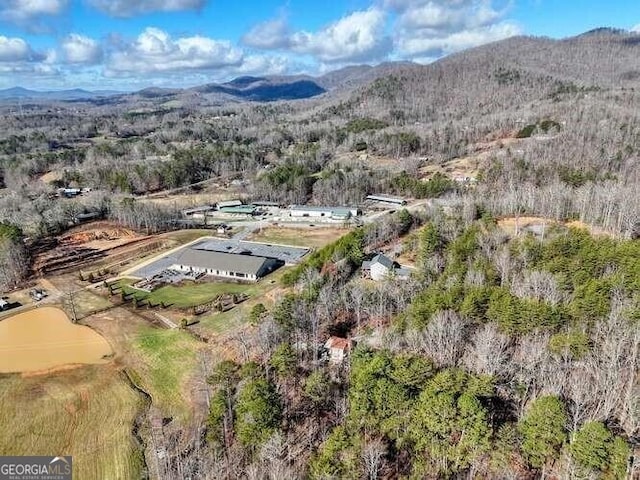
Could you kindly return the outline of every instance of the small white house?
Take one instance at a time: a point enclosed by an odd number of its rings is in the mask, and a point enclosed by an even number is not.
[[[376,281],[380,281],[393,274],[399,278],[409,278],[410,270],[401,266],[383,254],[379,253],[370,260],[362,263],[362,276]]]

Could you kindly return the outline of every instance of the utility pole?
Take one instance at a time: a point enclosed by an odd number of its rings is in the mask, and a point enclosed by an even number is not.
[[[74,300],[74,291],[69,291],[67,295],[68,296],[69,308],[70,310],[72,323],[77,323],[77,313]]]

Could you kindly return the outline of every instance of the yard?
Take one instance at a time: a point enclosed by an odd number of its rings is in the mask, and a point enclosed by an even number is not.
[[[270,277],[257,284],[246,284],[223,282],[199,282],[185,281],[178,285],[166,285],[150,293],[145,292],[134,288],[130,286],[136,280],[127,279],[119,281],[124,293],[128,294],[133,293],[138,300],[144,299],[150,301],[154,305],[162,303],[167,306],[171,306],[177,308],[187,308],[207,303],[213,300],[221,294],[237,294],[242,293],[252,296],[259,292],[262,288],[262,283],[269,283],[272,279]]]

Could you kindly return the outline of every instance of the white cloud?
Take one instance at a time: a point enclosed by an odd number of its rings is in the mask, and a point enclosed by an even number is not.
[[[257,48],[270,49],[281,49],[304,55],[311,55],[322,62],[331,63],[367,61],[382,59],[392,50],[392,40],[385,34],[386,14],[383,10],[373,7],[364,11],[357,11],[338,20],[315,32],[300,31],[291,33],[284,20],[273,20],[259,24],[246,34],[243,38],[244,43]]]
[[[511,2],[502,2],[503,8],[495,8],[493,0],[385,0],[385,6],[395,11],[398,16],[395,27],[395,44],[397,53],[405,58],[420,59],[437,57],[505,38],[521,33],[519,26],[511,22],[504,20]]]
[[[488,25],[500,19],[502,13],[494,9],[489,1],[465,1],[457,2],[429,1],[423,4],[419,4],[402,11],[400,18],[400,25],[406,28],[417,29],[427,29],[451,31],[468,28],[475,28]]]
[[[11,38],[0,35],[0,62],[7,63],[32,62],[41,61],[45,59],[44,55],[35,52],[26,41],[20,38]]]
[[[61,46],[65,61],[72,64],[96,64],[102,59],[102,49],[99,43],[93,39],[79,34],[71,33],[62,41]]]
[[[0,76],[6,76],[9,81],[14,84],[23,78],[31,80],[37,77],[57,75],[59,72],[55,64],[55,51],[51,50],[45,53],[37,52],[24,40],[16,37],[12,38],[0,35]]]
[[[262,49],[282,49],[290,47],[290,32],[285,18],[279,18],[260,23],[255,26],[247,33],[243,36],[241,40],[245,45]]]
[[[632,32],[636,33],[640,33],[640,24],[638,24],[634,26],[629,30]]]
[[[0,4],[0,18],[11,21],[23,21],[35,17],[43,16],[47,15],[52,16],[60,14],[67,6],[69,0],[3,0]]]
[[[400,38],[398,45],[400,51],[404,54],[410,56],[418,55],[422,56],[431,54],[438,55],[454,53],[469,48],[496,41],[510,37],[521,33],[519,27],[508,22],[459,31],[443,36],[421,35],[410,35]]]
[[[106,14],[116,17],[129,17],[140,14],[144,14],[154,12],[165,12],[189,10],[199,10],[205,5],[206,0],[84,0],[90,5]]]
[[[216,40],[201,36],[183,37],[174,39],[167,33],[160,29],[149,27],[144,30],[133,43],[127,44],[120,47],[111,55],[107,67],[107,72],[112,75],[127,74],[182,71],[187,70],[208,70],[240,65],[243,60],[243,52],[225,40]]]
[[[286,74],[290,68],[290,63],[288,58],[284,56],[256,55],[247,55],[244,59],[241,65],[232,69],[232,74],[237,75],[279,75]]]

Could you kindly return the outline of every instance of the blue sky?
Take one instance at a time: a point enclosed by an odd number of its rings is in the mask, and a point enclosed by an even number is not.
[[[231,79],[236,76],[299,73],[317,74],[352,64],[404,60],[426,63],[467,48],[521,34],[548,36],[558,38],[575,35],[600,26],[634,29],[640,24],[640,2],[620,0],[266,0],[241,2],[237,0],[0,0],[0,88],[17,85],[39,89],[81,88],[130,90],[151,86],[186,86]]]

